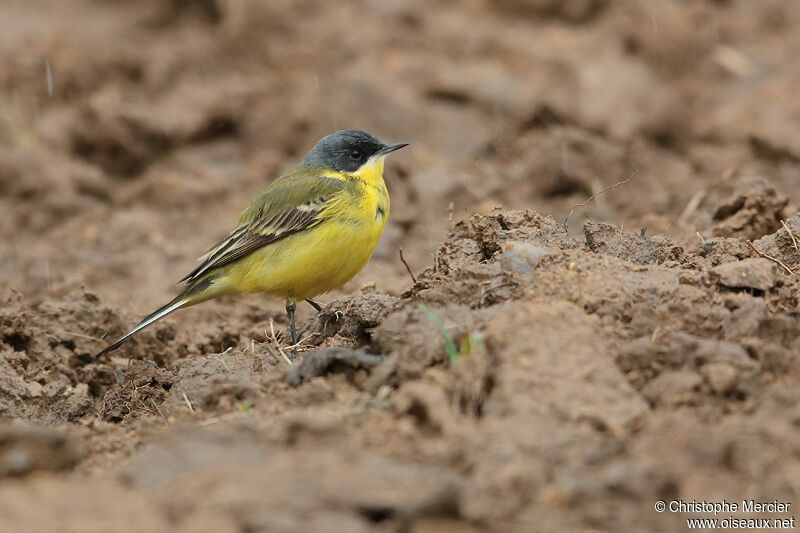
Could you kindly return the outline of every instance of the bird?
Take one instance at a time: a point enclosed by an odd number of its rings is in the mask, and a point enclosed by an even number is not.
[[[173,312],[223,295],[261,293],[284,298],[293,345],[298,343],[295,321],[296,302],[305,300],[319,312],[322,308],[312,298],[340,287],[362,269],[371,257],[385,228],[390,210],[390,198],[383,178],[384,162],[387,155],[409,144],[405,142],[386,144],[363,130],[347,129],[322,137],[299,164],[278,178],[259,194],[241,214],[234,229],[199,258],[200,264],[183,278],[184,287],[175,298],[145,317],[128,332],[96,354],[96,359],[117,348],[131,336]]]

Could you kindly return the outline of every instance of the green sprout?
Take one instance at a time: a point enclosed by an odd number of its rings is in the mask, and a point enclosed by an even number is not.
[[[423,303],[418,303],[418,307],[436,327],[444,340],[445,350],[451,365],[455,364],[457,360],[460,356],[469,356],[475,354],[481,354],[485,352],[485,334],[479,331],[473,331],[463,339],[459,348],[457,348],[454,340],[450,333],[448,332],[440,318],[429,307]]]
[[[460,346],[459,355],[461,356],[480,355],[485,353],[485,334],[480,331],[473,331],[463,339]]]
[[[234,402],[240,410],[241,412],[248,413],[250,412],[250,406],[244,401],[239,399],[235,399]]]

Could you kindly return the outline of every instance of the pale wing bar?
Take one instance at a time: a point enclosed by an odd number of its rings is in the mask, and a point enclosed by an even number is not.
[[[277,241],[294,233],[308,229],[317,225],[321,220],[318,216],[326,209],[328,199],[321,197],[306,202],[288,211],[274,215],[268,219],[257,218],[248,224],[237,228],[208,253],[202,263],[188,274],[181,280],[190,283],[200,278],[211,270],[227,265],[236,260],[249,254],[262,247]]]

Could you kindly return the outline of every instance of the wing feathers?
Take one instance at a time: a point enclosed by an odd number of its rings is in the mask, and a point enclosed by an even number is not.
[[[236,260],[249,254],[262,247],[275,242],[294,233],[312,228],[322,221],[320,216],[330,204],[333,194],[317,196],[290,209],[272,214],[259,210],[254,219],[238,227],[201,258],[202,262],[181,280],[190,284],[210,271],[229,264]]]

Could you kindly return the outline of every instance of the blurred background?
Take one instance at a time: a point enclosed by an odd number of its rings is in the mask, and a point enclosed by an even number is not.
[[[735,233],[713,215],[737,191],[759,189],[767,233],[774,230],[798,182],[800,101],[797,97],[800,9],[792,1],[502,0],[425,1],[372,0],[345,2],[226,0],[145,0],[138,2],[86,0],[4,0],[0,26],[0,208],[0,280],[29,296],[64,283],[85,285],[113,304],[130,306],[141,315],[162,302],[208,246],[226,233],[255,194],[284,170],[297,163],[321,136],[342,128],[362,128],[387,141],[409,141],[413,147],[390,159],[386,177],[392,197],[392,217],[374,260],[344,293],[372,280],[389,292],[400,291],[408,280],[396,252],[402,246],[413,268],[423,269],[448,230],[448,205],[456,221],[499,204],[560,217],[593,193],[636,174],[631,181],[585,206],[589,217],[696,242],[696,234]],[[580,234],[582,208],[573,217],[572,233]]]
[[[733,441],[757,417],[743,398],[709,392],[695,370],[669,372],[649,399],[679,418],[659,418],[627,445],[605,427],[505,421],[522,431],[512,447],[502,448],[507,432],[481,434],[463,418],[442,430],[449,444],[384,409],[389,388],[364,401],[344,379],[314,382],[299,392],[287,392],[282,369],[255,367],[234,376],[246,385],[217,384],[208,407],[169,397],[173,371],[206,387],[221,369],[191,370],[231,348],[252,347],[269,338],[268,319],[285,324],[284,302],[261,296],[222,299],[177,313],[116,353],[117,364],[130,354],[153,356],[160,365],[139,365],[131,390],[88,356],[176,293],[176,284],[208,247],[226,234],[253,197],[283,171],[297,164],[320,137],[343,128],[363,128],[386,142],[412,143],[387,161],[385,176],[392,203],[390,222],[372,260],[350,284],[318,300],[324,304],[351,294],[398,295],[412,283],[397,253],[401,247],[414,273],[429,267],[453,223],[496,207],[532,210],[561,222],[572,210],[568,232],[581,240],[587,218],[649,235],[664,234],[690,252],[712,236],[756,239],[774,232],[800,208],[800,31],[800,3],[793,0],[297,0],[3,0],[0,6],[0,286],[4,300],[0,321],[0,417],[29,419],[45,424],[67,423],[87,453],[77,460],[71,451],[55,470],[79,465],[74,478],[0,484],[0,515],[37,516],[39,501],[48,502],[53,528],[65,511],[156,532],[179,522],[188,530],[282,531],[303,520],[302,494],[314,485],[317,499],[334,508],[316,518],[317,529],[351,531],[354,524],[403,521],[378,505],[343,519],[351,494],[389,495],[408,478],[421,487],[434,486],[455,472],[477,481],[458,516],[448,491],[428,508],[410,506],[445,531],[465,531],[462,518],[479,530],[492,520],[528,508],[529,527],[547,510],[555,522],[594,531],[621,524],[607,505],[612,499],[647,525],[656,494],[675,494],[678,470],[683,496],[709,497],[710,485],[744,490],[755,485],[766,500],[799,491],[784,463],[760,458],[767,442],[797,440],[797,417],[758,427],[761,434],[735,449]],[[238,494],[240,473],[224,471],[206,509],[205,467],[238,456],[260,461],[265,441],[282,460]],[[118,477],[107,476],[174,421],[166,406],[182,421],[194,423],[190,447],[171,440]],[[238,522],[239,498],[263,493],[300,521],[284,527],[250,508],[253,528]],[[718,312],[771,318],[767,304],[732,303],[698,292],[693,305],[711,301]],[[441,385],[420,404],[437,404],[454,377],[435,367],[419,381]],[[782,337],[777,366],[790,364],[795,333],[787,326],[781,334],[759,329],[761,337]],[[128,411],[95,416],[113,388],[126,394]],[[65,441],[26,432],[23,442],[61,452]],[[153,515],[149,490],[163,475],[180,480],[154,494],[162,513]],[[284,414],[315,406],[320,418],[295,424]],[[716,438],[692,440],[706,431],[709,411],[721,421]],[[604,494],[580,515],[570,512],[585,493]],[[97,501],[107,489],[126,504],[109,511]],[[256,416],[214,426],[227,415],[247,413],[252,405]],[[780,412],[784,397],[777,391],[764,406]],[[724,337],[715,315],[703,335]],[[273,480],[290,478],[285,504]],[[327,412],[340,409],[347,421],[321,422]],[[311,457],[292,446],[323,442]],[[735,408],[752,416],[743,422],[724,418]],[[343,501],[328,498],[352,477]],[[612,322],[609,345],[626,336]],[[133,409],[139,387],[153,396]],[[182,492],[185,472],[194,475],[192,489]],[[192,520],[193,504],[205,509],[204,519]],[[301,305],[300,323],[317,315]],[[207,424],[218,432],[192,440]],[[368,454],[383,445],[392,459]],[[340,429],[352,440],[339,449]],[[735,258],[751,253],[741,241]],[[734,353],[747,360],[743,340]],[[79,476],[100,473],[85,485]],[[356,470],[336,471],[342,461]],[[572,325],[556,314],[553,324]]]

